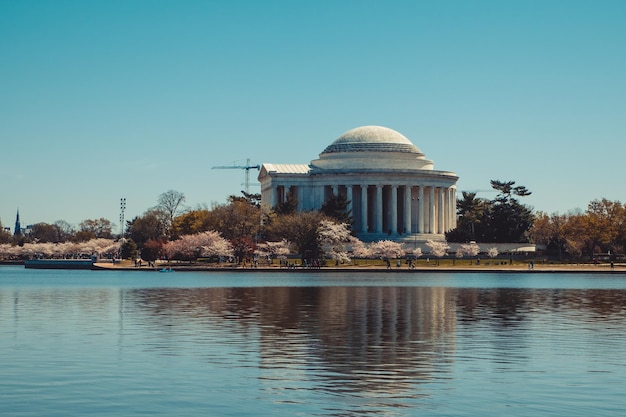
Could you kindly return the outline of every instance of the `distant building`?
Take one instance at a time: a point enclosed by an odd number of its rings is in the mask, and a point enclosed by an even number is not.
[[[332,143],[311,164],[262,164],[258,179],[261,184],[261,200],[263,206],[272,208],[285,201],[291,191],[297,198],[299,211],[318,210],[331,195],[343,195],[349,200],[353,218],[353,230],[362,241],[388,240],[409,241],[443,240],[445,232],[456,227],[456,183],[459,177],[451,171],[434,171],[434,164],[406,137],[391,129],[378,126],[364,126],[346,132]]]
[[[22,231],[20,221],[19,213],[19,209],[18,208],[17,212],[14,230],[14,236],[22,236]]]

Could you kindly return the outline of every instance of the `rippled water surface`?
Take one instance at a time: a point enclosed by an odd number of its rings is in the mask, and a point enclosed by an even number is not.
[[[335,274],[331,273],[174,273],[79,271],[34,271],[16,267],[0,267],[0,415],[15,416],[368,416],[614,416],[626,414],[626,279],[625,275],[432,273]]]

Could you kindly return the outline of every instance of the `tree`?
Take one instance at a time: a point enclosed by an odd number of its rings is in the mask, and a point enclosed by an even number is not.
[[[108,219],[102,218],[97,219],[87,219],[82,221],[79,226],[80,231],[91,233],[93,234],[94,238],[104,238],[108,239],[112,238],[112,228],[111,223]]]
[[[532,226],[534,218],[530,208],[522,204],[515,198],[512,195],[523,197],[532,194],[523,186],[514,187],[515,181],[502,182],[502,181],[491,180],[491,184],[494,189],[500,192],[492,202],[490,212],[487,218],[488,223],[485,228],[485,234],[482,241],[497,242],[524,242],[528,241],[528,232]]]
[[[223,237],[232,243],[235,257],[240,261],[253,255],[261,224],[260,218],[261,214],[261,208],[243,197],[229,196],[229,204],[215,207],[211,212],[210,218],[208,222],[212,230],[217,230],[221,232]]]
[[[619,232],[624,222],[624,208],[620,202],[602,199],[600,200],[594,200],[590,202],[584,216],[578,219],[579,234],[584,236],[583,240],[584,244],[584,250],[591,258],[599,250],[606,252],[609,248],[616,247],[615,243],[619,238]]]
[[[430,255],[437,257],[437,265],[439,265],[439,259],[446,255],[447,249],[449,249],[449,245],[443,241],[434,241],[430,240],[425,243],[430,249]]]
[[[266,258],[269,260],[274,258],[285,259],[290,252],[289,248],[290,244],[285,238],[280,241],[276,242],[267,241],[269,242],[262,242],[257,244],[257,248],[254,253],[259,257]]]
[[[156,209],[164,213],[165,221],[165,230],[168,234],[170,229],[176,216],[180,215],[185,209],[183,205],[186,198],[183,193],[173,190],[168,190],[159,196]]]
[[[475,241],[483,234],[481,230],[477,230],[481,224],[481,220],[485,211],[486,204],[485,200],[476,197],[477,193],[463,191],[461,199],[458,199],[456,204],[458,219],[457,227],[446,234],[446,240],[454,242],[462,242]]]
[[[568,224],[570,220],[569,216],[556,213],[549,215],[543,212],[539,212],[535,217],[533,225],[528,233],[533,243],[546,245],[548,255],[556,256],[561,261],[564,253],[568,250],[566,249],[568,238]]]
[[[207,209],[199,209],[186,212],[176,217],[173,222],[170,232],[170,239],[176,239],[183,235],[190,235],[207,231],[213,228],[212,220],[213,216],[211,212]]]
[[[95,236],[93,232],[80,230],[82,231],[80,231],[76,232],[72,237],[72,241],[76,243],[79,242],[86,242],[90,240],[95,239]]]
[[[60,241],[60,234],[59,229],[57,226],[45,223],[41,222],[43,223],[38,223],[32,226],[30,237],[34,240],[42,243],[51,242],[56,243]]]
[[[375,257],[379,257],[385,259],[395,259],[400,258],[405,255],[405,251],[400,243],[388,240],[373,242],[369,247],[371,255]]]
[[[166,236],[165,226],[163,218],[163,213],[160,211],[152,209],[147,211],[140,217],[136,217],[128,222],[128,236],[139,248],[143,248],[144,243],[150,240],[164,240]]]
[[[335,219],[339,223],[344,223],[350,225],[352,224],[353,220],[351,213],[351,210],[348,209],[350,202],[347,197],[342,194],[335,195],[333,192],[325,203],[324,203],[320,209],[321,213],[330,218]]]
[[[302,261],[321,261],[323,257],[323,251],[318,236],[318,230],[321,220],[327,219],[321,212],[297,212],[291,214],[272,217],[268,218],[265,230],[266,239],[274,241],[285,239],[293,244]]]
[[[246,200],[251,204],[259,208],[261,207],[261,201],[262,197],[260,193],[248,193],[244,191],[241,191],[241,192]]]
[[[121,247],[121,251],[120,256],[123,259],[134,259],[137,257],[138,253],[138,249],[136,243],[131,239],[129,239],[124,241]]]
[[[351,262],[346,248],[349,243],[357,239],[351,236],[349,226],[345,223],[337,223],[333,221],[325,219],[321,219],[317,232],[318,234],[318,238],[325,255],[338,262]]]
[[[496,201],[501,200],[507,201],[511,201],[512,195],[516,195],[521,197],[533,194],[524,186],[520,186],[514,187],[516,181],[507,181],[505,182],[497,180],[492,180],[490,181],[492,188],[500,192],[497,198],[496,196]]]
[[[64,242],[71,239],[73,235],[76,231],[75,231],[74,227],[67,222],[63,220],[57,220],[54,224],[57,228],[59,235],[59,241]]]
[[[144,243],[141,253],[141,258],[148,261],[154,261],[158,259],[162,256],[164,243],[163,241],[159,240],[150,239]]]
[[[164,245],[163,250],[169,259],[184,260],[192,261],[200,257],[227,256],[232,256],[233,252],[232,247],[228,241],[221,236],[219,232],[213,231],[208,231],[201,233],[181,236],[181,238],[173,241],[168,242]]]
[[[0,244],[5,244],[11,241],[11,234],[7,231],[6,231],[2,225],[1,220],[0,223]]]
[[[474,242],[470,242],[472,243],[461,244],[457,251],[457,257],[462,257],[466,255],[470,258],[470,265],[473,263],[472,259],[477,256],[480,252],[480,246]]]
[[[293,213],[297,211],[298,204],[298,200],[295,192],[293,188],[290,188],[289,192],[287,193],[285,201],[278,203],[274,209],[277,214],[282,215],[289,214]]]

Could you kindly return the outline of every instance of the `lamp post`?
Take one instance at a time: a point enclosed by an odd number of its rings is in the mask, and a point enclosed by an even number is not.
[[[126,207],[126,198],[121,198],[120,201],[120,218],[119,216],[120,224],[120,258],[121,260],[122,252],[122,248],[124,240],[124,214]]]
[[[124,237],[124,214],[126,207],[126,198],[121,198],[120,201],[120,218],[119,216],[120,222],[120,237]]]
[[[417,222],[419,203],[419,197],[414,198],[410,199],[418,203],[417,207],[413,208],[412,209],[414,213],[414,219],[413,224],[411,228],[415,227],[414,240],[414,249],[418,248],[417,247],[417,242],[418,226]]]

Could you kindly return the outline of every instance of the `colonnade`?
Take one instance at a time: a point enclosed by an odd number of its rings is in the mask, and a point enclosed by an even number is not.
[[[295,192],[298,200],[298,210],[307,210],[318,209],[332,195],[344,195],[349,202],[348,209],[352,210],[353,221],[353,230],[362,235],[368,233],[395,235],[412,234],[442,234],[456,227],[456,186],[450,185],[368,184],[334,184],[328,185],[279,186],[272,190],[274,205],[285,200],[288,192]]]

